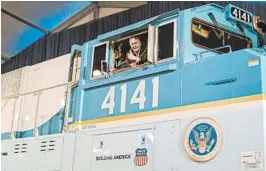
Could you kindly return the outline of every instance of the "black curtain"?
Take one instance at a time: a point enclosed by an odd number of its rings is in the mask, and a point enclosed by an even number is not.
[[[82,45],[83,43],[97,38],[98,35],[126,26],[151,17],[170,11],[177,8],[181,10],[203,5],[210,3],[215,3],[222,6],[226,6],[230,3],[251,12],[256,15],[260,16],[266,22],[266,2],[225,2],[217,1],[210,2],[196,1],[192,2],[186,1],[167,2],[160,1],[162,2],[150,2],[144,5],[134,8],[125,11],[101,18],[79,26],[56,33],[49,35],[44,36],[13,57],[8,61],[1,65],[2,74],[16,69],[24,67],[28,65],[33,65],[65,54],[70,53],[71,47],[74,44]],[[264,42],[266,42],[266,37],[264,37]]]

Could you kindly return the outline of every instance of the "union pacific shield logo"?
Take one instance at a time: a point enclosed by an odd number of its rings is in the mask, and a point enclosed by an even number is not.
[[[139,166],[143,166],[147,164],[148,160],[147,153],[147,149],[145,148],[139,148],[135,151],[136,153],[136,155],[134,160],[136,165]]]

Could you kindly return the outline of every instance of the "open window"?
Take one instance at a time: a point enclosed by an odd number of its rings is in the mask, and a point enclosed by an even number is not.
[[[160,24],[157,28],[157,39],[155,52],[157,57],[157,60],[155,61],[159,62],[171,59],[175,57],[175,48],[176,30],[176,23],[175,21],[171,21],[169,22]]]
[[[115,41],[113,41],[113,50],[112,48],[113,54],[113,72],[115,73],[127,70],[127,69],[138,68],[144,65],[148,65],[148,31],[146,30],[142,30],[134,33],[128,34],[123,37],[122,38]]]
[[[193,44],[199,47],[207,49],[214,49],[216,48],[215,52],[220,53],[226,53],[230,52],[230,47],[232,51],[234,51],[242,49],[250,48],[252,47],[252,43],[250,39],[244,35],[239,34],[222,28],[218,28],[214,25],[198,19],[194,18],[192,21],[192,25],[191,30],[192,40]]]
[[[93,47],[93,56],[92,61],[91,78],[97,78],[102,77],[106,75],[108,71],[107,61],[108,43],[106,42],[101,44],[100,44]]]

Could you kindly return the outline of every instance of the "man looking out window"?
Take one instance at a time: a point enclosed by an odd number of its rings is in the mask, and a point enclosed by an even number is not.
[[[124,40],[128,42],[121,42],[116,48],[114,52],[115,52],[115,68],[117,69],[121,69],[131,67],[135,68],[137,65],[144,64],[146,61],[147,63],[147,47],[143,46],[143,44],[141,41],[140,37],[133,36],[126,40]],[[123,49],[126,49],[127,49],[124,56],[123,54]],[[128,44],[125,47],[124,45]]]
[[[130,40],[129,41],[130,48],[129,52],[126,55],[127,60],[129,61],[129,65],[132,67],[134,67],[138,64],[142,64],[146,62],[147,60],[147,49],[146,47],[142,47],[142,44],[139,38],[140,37],[132,37],[128,39]]]

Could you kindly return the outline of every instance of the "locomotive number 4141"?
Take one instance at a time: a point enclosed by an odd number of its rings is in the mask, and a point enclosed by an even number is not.
[[[250,23],[251,23],[252,16],[248,13],[245,12],[237,8],[232,7],[231,9],[231,13],[234,17],[239,19],[245,22]]]
[[[145,108],[145,103],[146,99],[145,92],[145,80],[141,80],[138,85],[132,96],[130,100],[130,104],[138,103],[140,105],[138,105],[140,110]],[[102,101],[101,109],[109,109],[109,114],[113,114],[115,105],[116,105],[115,98],[115,86],[111,86],[109,90],[103,102]],[[152,107],[157,107],[158,105],[159,85],[159,77],[156,77],[152,79],[153,88],[152,95]],[[120,112],[124,112],[126,111],[126,107],[127,89],[127,84],[122,84],[120,88],[121,94],[120,108]]]

